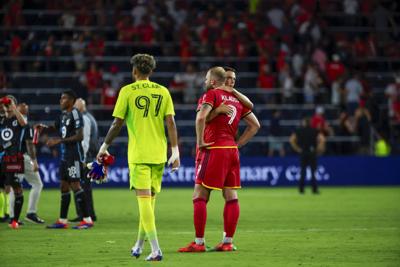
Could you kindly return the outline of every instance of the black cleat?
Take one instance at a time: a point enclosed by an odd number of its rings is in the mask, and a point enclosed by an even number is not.
[[[39,224],[43,224],[45,221],[39,217],[38,217],[36,213],[30,213],[26,215],[25,220],[26,220],[33,223]]]
[[[0,218],[0,222],[6,223],[9,222],[10,216],[9,218],[9,214],[5,214],[5,216]]]

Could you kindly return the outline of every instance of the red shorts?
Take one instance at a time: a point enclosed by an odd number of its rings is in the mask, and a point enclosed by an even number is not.
[[[200,160],[196,161],[195,178],[195,183],[200,184],[207,188],[221,190],[224,188],[241,188],[240,177],[240,168],[239,153],[237,148],[219,148],[217,149],[206,149],[200,152]]]

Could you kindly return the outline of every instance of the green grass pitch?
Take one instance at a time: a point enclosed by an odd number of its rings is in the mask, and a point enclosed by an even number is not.
[[[94,228],[87,230],[46,230],[44,226],[27,223],[18,230],[10,230],[6,223],[0,224],[0,266],[148,266],[152,264],[163,266],[333,266],[400,266],[400,187],[366,187],[362,188],[350,187],[322,188],[322,194],[317,196],[309,194],[299,195],[295,188],[245,188],[239,191],[241,210],[239,225],[234,239],[239,251],[227,253],[213,252],[198,254],[184,254],[175,252],[178,248],[185,245],[193,239],[191,189],[178,189],[164,188],[156,202],[156,220],[160,242],[164,255],[163,263],[146,263],[144,258],[150,251],[147,243],[144,255],[138,259],[130,257],[130,249],[136,239],[137,227],[137,205],[134,193],[126,189],[96,189],[94,193],[97,214],[99,219]],[[206,243],[212,247],[222,239],[222,219],[223,202],[220,192],[213,191],[208,207],[208,220],[206,228]],[[59,192],[55,190],[44,190],[40,202],[39,214],[49,223],[54,222],[59,212]],[[70,205],[70,218],[75,215],[74,206]],[[26,200],[29,192],[25,192]]]

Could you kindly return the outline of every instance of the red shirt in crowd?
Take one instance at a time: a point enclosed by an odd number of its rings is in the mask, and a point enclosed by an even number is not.
[[[319,130],[324,130],[326,127],[326,122],[325,118],[321,115],[317,114],[313,114],[315,115],[311,118],[311,127],[316,129]]]
[[[118,95],[118,90],[115,89],[109,86],[104,86],[102,90],[102,104],[108,107],[112,107],[115,105]]]
[[[260,88],[269,89],[275,88],[275,82],[276,80],[274,75],[270,74],[259,74],[258,79],[258,85]]]
[[[326,67],[326,72],[328,80],[330,83],[336,80],[337,78],[345,73],[345,66],[340,62],[329,62]]]
[[[21,50],[22,42],[21,38],[16,35],[14,35],[11,40],[10,49],[10,55],[13,56],[19,56],[21,54]]]
[[[104,55],[105,47],[105,43],[104,39],[100,38],[99,38],[91,41],[88,45],[88,50],[90,55],[94,57],[95,56],[96,56],[100,57]]]
[[[88,70],[86,73],[86,77],[87,87],[89,92],[95,91],[99,87],[102,80],[102,74],[100,71],[96,70]]]
[[[142,23],[144,24],[139,24],[136,29],[137,32],[139,36],[140,41],[146,44],[150,44],[153,42],[154,38],[154,31],[155,31],[153,27],[150,23]]]

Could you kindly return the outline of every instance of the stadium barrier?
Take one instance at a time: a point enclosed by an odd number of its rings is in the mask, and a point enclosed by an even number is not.
[[[399,156],[395,156],[383,158],[354,156],[342,157],[329,157],[320,157],[316,174],[317,179],[321,185],[335,186],[344,185],[400,185],[400,176],[399,172],[400,160]],[[243,157],[241,160],[241,178],[243,186],[260,186],[264,187],[285,186],[292,186],[296,185],[300,175],[299,161],[297,157],[274,158],[260,157]],[[176,173],[170,173],[167,167],[164,174],[163,186],[169,187],[189,187],[193,186],[194,173],[194,160],[191,158],[183,158],[181,167]],[[129,183],[129,173],[126,161],[122,160],[118,160],[109,170],[109,181],[104,184],[95,186],[102,187],[128,187]],[[40,172],[45,188],[50,188],[59,187],[58,161],[51,159],[46,160],[42,159],[40,162]],[[308,170],[308,181],[310,178],[310,170]]]

